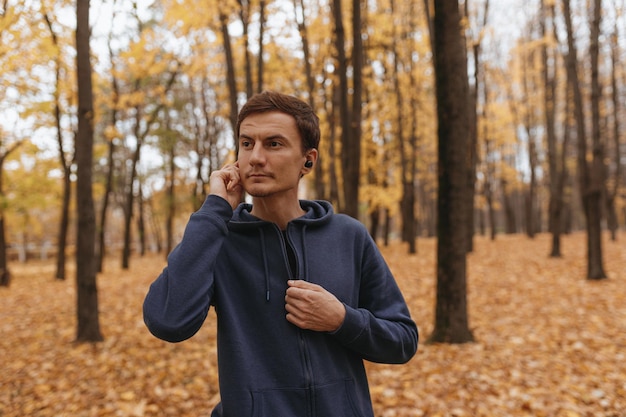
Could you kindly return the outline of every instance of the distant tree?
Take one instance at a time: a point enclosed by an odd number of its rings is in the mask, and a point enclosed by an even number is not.
[[[243,48],[244,56],[245,89],[246,97],[252,96],[254,89],[252,74],[252,67],[250,49],[249,22],[250,24],[251,14],[252,2],[248,0],[237,0],[239,7],[238,11],[242,26],[242,34],[244,46]],[[261,55],[258,59],[262,59]]]
[[[59,42],[59,38],[53,27],[52,16],[48,13],[44,11],[44,19],[47,25],[51,38],[54,49],[55,77],[54,100],[53,110],[55,123],[57,144],[59,152],[59,159],[63,175],[62,179],[63,183],[63,189],[61,209],[61,217],[58,234],[57,247],[57,265],[55,278],[59,280],[64,280],[65,276],[67,236],[69,227],[71,193],[72,189],[71,178],[71,172],[74,155],[65,151],[62,124],[62,114],[61,97],[63,64],[61,56],[61,46]]]
[[[416,240],[415,194],[416,160],[416,131],[414,122],[410,123],[411,130],[406,133],[405,120],[414,121],[416,117],[414,99],[416,91],[409,91],[401,86],[400,82],[402,67],[413,67],[405,62],[401,58],[398,44],[400,40],[411,38],[407,32],[397,33],[403,29],[403,25],[393,25],[392,31],[390,52],[393,56],[393,64],[391,75],[394,88],[396,107],[396,128],[395,137],[399,155],[402,189],[402,195],[400,203],[400,213],[402,221],[402,240],[408,243],[408,253],[413,254],[417,253]],[[412,104],[409,108],[411,113],[406,115],[404,103],[407,98],[404,94],[408,94]],[[390,0],[390,11],[394,16],[397,12],[394,0]],[[412,73],[409,78],[413,80]],[[408,27],[403,30],[408,31]]]
[[[537,80],[537,72],[535,62],[535,57],[536,53],[535,48],[527,48],[522,59],[522,88],[526,104],[522,119],[522,126],[526,134],[526,138],[529,176],[529,181],[525,204],[525,217],[526,233],[528,237],[534,238],[536,230],[536,210],[535,212],[537,190],[538,186],[537,173],[539,169],[539,139],[535,128],[538,124],[539,115],[535,105],[536,93],[539,89],[539,80]],[[533,35],[529,34],[529,40]]]
[[[309,44],[309,40],[308,29],[306,21],[305,4],[304,0],[293,0],[293,6],[295,14],[295,18],[302,45],[304,72],[305,72],[308,100],[309,105],[316,111],[315,94],[315,79],[312,71],[311,58],[311,54]],[[323,166],[320,160],[314,167],[315,177],[315,193],[317,198],[324,198],[324,191],[325,187],[323,175]]]
[[[98,294],[96,278],[95,239],[95,231],[96,227],[92,185],[94,130],[94,115],[92,81],[92,72],[90,60],[90,33],[89,18],[90,0],[77,0],[76,11],[76,55],[78,98],[78,129],[76,141],[77,184],[76,191],[77,205],[76,274],[77,296],[77,329],[76,340],[80,342],[95,342],[103,340],[99,325]]]
[[[0,286],[8,287],[10,283],[10,277],[11,277],[8,265],[7,247],[5,228],[4,204],[0,204]],[[7,157],[21,146],[24,141],[17,141],[5,145],[1,136],[0,139],[0,201],[4,201],[5,196],[3,180],[4,176],[4,163]]]
[[[482,20],[475,22],[467,29],[474,34],[470,40],[471,54],[473,58],[473,77],[474,81],[470,87],[470,145],[468,149],[467,160],[468,167],[467,178],[468,220],[468,225],[467,229],[468,237],[468,252],[473,251],[474,224],[476,175],[478,160],[478,95],[482,83],[486,89],[485,77],[483,74],[483,64],[481,60],[482,46],[482,42],[488,21],[490,0],[485,0],[482,13]],[[464,14],[467,19],[471,18],[470,8],[471,0],[465,0]],[[479,19],[478,12],[477,14],[477,20]],[[486,106],[487,102],[482,105]]]
[[[130,165],[130,173],[127,184],[124,212],[124,241],[122,255],[122,269],[128,269],[130,265],[131,245],[131,232],[132,228],[131,223],[134,211],[135,193],[141,186],[140,182],[137,177],[137,168],[141,153],[141,149],[152,129],[166,103],[162,100],[152,108],[148,114],[144,114],[144,103],[137,103],[135,107],[134,136],[136,139],[136,146],[131,158]],[[169,77],[165,82],[165,92],[169,91],[173,85],[178,74],[177,68],[170,72]],[[135,87],[139,92],[140,86],[139,79],[135,82]]]
[[[100,206],[100,213],[97,231],[97,271],[102,273],[104,264],[104,259],[106,255],[106,247],[105,243],[107,218],[109,205],[113,191],[113,182],[114,180],[116,143],[119,139],[119,133],[116,127],[119,115],[120,88],[117,73],[114,50],[112,46],[113,38],[113,33],[111,30],[108,37],[107,44],[109,55],[111,69],[111,90],[109,95],[110,105],[110,112],[108,125],[105,129],[105,136],[107,143],[107,158],[104,189]],[[115,15],[112,19],[115,20]]]
[[[550,257],[561,257],[562,215],[564,211],[564,188],[567,175],[566,158],[566,153],[569,136],[569,129],[564,129],[565,133],[560,147],[557,138],[556,130],[557,84],[557,56],[555,47],[558,42],[558,33],[555,21],[555,4],[542,0],[540,4],[540,17],[539,21],[541,33],[543,39],[541,50],[543,89],[543,111],[545,119],[545,125],[547,148],[549,187],[549,203],[548,214],[549,230],[552,236]]]
[[[437,255],[437,286],[434,330],[429,340],[433,342],[454,343],[473,342],[473,336],[468,326],[466,264],[467,242],[467,169],[466,158],[470,139],[469,90],[467,70],[467,59],[461,27],[461,19],[458,2],[449,0],[434,0],[434,48],[437,107],[439,160],[438,165],[438,176],[439,190],[438,194]]]
[[[354,217],[358,217],[358,208],[356,204],[354,191],[358,191],[358,178],[356,185],[350,172],[356,162],[352,157],[354,156],[354,150],[351,146],[350,122],[349,91],[347,71],[348,71],[348,61],[345,43],[345,30],[343,22],[342,0],[333,0],[332,5],[332,9],[334,25],[334,40],[337,56],[337,64],[335,69],[339,82],[335,92],[338,96],[341,146],[341,165],[343,180],[343,206],[342,211]]]
[[[143,146],[158,125],[164,109],[168,104],[167,95],[172,89],[180,71],[180,62],[174,57],[161,48],[152,48],[146,49],[147,43],[142,40],[133,43],[125,53],[129,61],[128,70],[130,77],[129,84],[132,90],[128,93],[126,100],[130,103],[129,108],[131,116],[129,123],[132,128],[132,136],[135,141],[135,146],[127,162],[129,173],[126,179],[124,205],[124,230],[121,268],[128,269],[130,265],[131,249],[132,222],[135,211],[136,194],[141,186],[137,173]],[[147,40],[151,39],[155,32],[143,22],[139,15],[135,13],[135,17],[138,27],[139,36]],[[142,65],[132,65],[133,61],[140,61]],[[141,55],[141,60],[135,58]],[[154,68],[161,68],[158,72]]]
[[[264,61],[263,57],[264,51],[264,37],[266,22],[266,4],[265,0],[260,0],[259,9],[259,26],[258,45],[257,74],[257,87],[256,91],[259,93],[263,91],[264,87]]]
[[[359,209],[359,201],[361,153],[362,119],[363,71],[365,53],[363,43],[362,11],[364,1],[360,0],[352,0],[352,48],[351,61],[352,83],[352,104],[350,114],[349,145],[348,152],[343,151],[342,154],[344,161],[344,184],[349,184],[347,189],[345,189],[347,199],[346,204],[347,213],[358,219]]]
[[[221,30],[223,47],[227,69],[226,77],[226,81],[228,88],[228,94],[230,106],[229,118],[234,136],[235,128],[237,123],[238,109],[238,105],[237,88],[235,66],[229,29],[229,20],[225,10],[223,2],[219,1],[219,18]],[[237,138],[234,138],[236,144],[238,143]]]
[[[613,141],[613,171],[612,178],[607,183],[606,197],[607,217],[607,226],[611,234],[611,240],[617,241],[617,231],[619,227],[616,202],[619,197],[619,193],[622,169],[622,161],[623,155],[620,154],[620,131],[621,127],[620,120],[620,112],[622,108],[618,84],[618,68],[620,67],[619,58],[619,46],[618,42],[619,38],[617,23],[611,36],[611,99],[613,119],[612,139]]]
[[[601,124],[600,103],[602,99],[602,87],[599,75],[599,54],[600,30],[602,18],[602,0],[592,0],[592,11],[589,50],[591,77],[591,145],[592,157],[590,165],[586,163],[587,167],[583,169],[584,177],[581,187],[586,218],[588,238],[588,279],[601,279],[606,278],[603,265],[602,244],[602,223],[605,183],[605,171],[603,134]]]

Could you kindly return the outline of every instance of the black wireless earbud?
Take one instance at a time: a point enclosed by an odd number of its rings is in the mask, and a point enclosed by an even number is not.
[[[313,167],[313,161],[309,160],[307,160],[304,165],[306,168],[310,168]]]

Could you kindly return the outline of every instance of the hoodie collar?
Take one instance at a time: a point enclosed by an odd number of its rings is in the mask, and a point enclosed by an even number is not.
[[[290,223],[304,224],[308,227],[316,227],[324,224],[328,222],[334,213],[332,205],[328,202],[323,200],[300,200],[300,206],[306,211],[304,215],[290,221]],[[247,203],[241,203],[235,210],[229,224],[234,230],[245,229],[252,227],[256,227],[270,223],[251,215],[252,205]]]

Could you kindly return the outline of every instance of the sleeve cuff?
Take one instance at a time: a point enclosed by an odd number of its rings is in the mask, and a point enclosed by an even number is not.
[[[346,311],[344,321],[338,329],[329,333],[339,339],[343,344],[349,345],[359,338],[365,329],[367,321],[362,312],[357,309],[352,308],[344,304]]]

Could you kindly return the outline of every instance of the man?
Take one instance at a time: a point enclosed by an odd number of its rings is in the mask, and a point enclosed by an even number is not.
[[[194,335],[202,325],[212,304],[215,308],[218,325],[218,361],[221,402],[212,412],[213,417],[374,416],[363,360],[387,363],[405,363],[416,353],[418,339],[417,328],[392,275],[373,241],[362,224],[346,215],[336,214],[328,202],[298,200],[299,179],[311,171],[318,158],[319,120],[306,103],[291,96],[273,92],[254,95],[241,110],[237,124],[238,160],[211,174],[210,194],[200,209],[191,216],[180,244],[169,254],[167,266],[151,286],[144,302],[144,322],[155,336],[171,342],[182,341]],[[252,204],[241,203],[244,190],[252,197]]]

